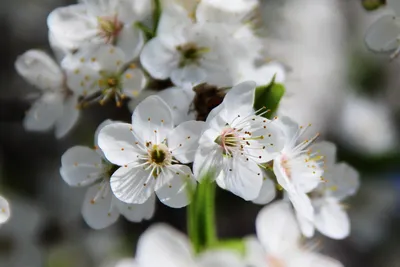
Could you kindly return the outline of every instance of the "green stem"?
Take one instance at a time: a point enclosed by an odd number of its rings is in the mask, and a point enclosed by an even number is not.
[[[154,25],[153,26],[153,36],[156,36],[158,26],[161,14],[162,9],[160,0],[154,0],[153,20]]]

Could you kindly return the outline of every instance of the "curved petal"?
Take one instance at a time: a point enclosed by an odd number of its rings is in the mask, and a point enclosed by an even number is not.
[[[227,249],[225,250],[208,250],[202,253],[199,257],[197,261],[198,266],[197,264],[196,266],[203,267],[227,267],[225,266],[234,267],[243,267],[243,260],[238,253],[236,253]]]
[[[173,123],[172,114],[170,109],[166,103],[160,98],[157,96],[153,95],[148,97],[139,104],[134,111],[132,117],[132,123],[133,133],[143,144],[146,142],[151,142],[154,144],[159,144],[165,140],[169,132],[173,129]]]
[[[190,196],[190,192],[195,189],[197,183],[193,176],[191,169],[187,166],[183,165],[174,165],[170,167],[170,170],[173,174],[173,178],[166,184],[155,192],[162,203],[170,207],[175,208],[181,208],[186,206],[191,202]]]
[[[116,171],[113,174],[110,179],[110,184],[115,196],[120,200],[126,203],[131,204],[142,204],[146,202],[151,196],[154,192],[156,182],[152,175],[151,171],[147,171],[140,167],[135,166],[127,165],[127,167],[121,167]]]
[[[311,202],[310,198],[304,193],[296,191],[290,192],[288,190],[288,196],[294,207],[297,213],[304,217],[308,220],[313,221],[314,219],[314,209]]]
[[[347,197],[354,195],[357,191],[360,185],[359,174],[354,168],[349,165],[345,163],[340,163],[333,166],[331,170],[328,170],[324,176],[327,182],[324,185],[329,195],[339,200],[343,200]]]
[[[109,119],[106,119],[106,120],[99,124],[95,131],[94,137],[94,141],[95,149],[97,150],[99,148],[98,145],[98,137],[101,130],[106,126],[117,122],[115,121],[113,121]]]
[[[400,5],[399,1],[395,0],[387,0],[387,5],[394,10],[397,15],[399,16],[400,14]]]
[[[96,181],[104,177],[104,172],[103,167],[102,158],[96,151],[84,146],[74,146],[66,151],[61,158],[61,165],[60,173],[63,179],[68,185],[73,186],[83,186],[91,184]]]
[[[47,19],[47,24],[51,32],[59,39],[60,43],[63,43],[65,47],[71,50],[76,49],[86,42],[94,40],[98,40],[96,37],[98,33],[96,17],[92,17],[88,15],[86,6],[82,4],[69,5],[71,6],[61,7],[57,8],[50,13]]]
[[[0,196],[0,224],[6,223],[5,222],[9,219],[11,215],[10,206],[8,202],[4,197]]]
[[[120,259],[116,264],[115,267],[139,267],[139,265],[137,263],[135,259],[131,258]]]
[[[256,83],[252,81],[248,81],[239,84],[231,88],[226,95],[223,102],[227,111],[227,116],[229,116],[228,122],[232,121],[232,120],[238,116],[242,117],[246,117],[254,112],[253,108],[255,92],[256,87]]]
[[[132,23],[132,24],[125,25],[119,34],[116,44],[125,54],[126,56],[126,62],[132,61],[138,57],[144,45],[145,41],[145,37],[142,31]]]
[[[48,130],[53,127],[58,119],[62,115],[63,107],[63,95],[56,93],[45,93],[41,98],[36,101],[27,113],[23,121],[23,125],[26,130],[33,131],[44,131]]]
[[[29,50],[23,54],[18,57],[15,63],[15,67],[18,73],[31,84],[39,89],[46,90],[51,89],[56,90],[61,88],[63,81],[64,77],[62,72],[60,68],[54,60],[48,55],[44,52],[39,50]]]
[[[154,213],[155,207],[155,196],[153,193],[147,200],[147,201],[142,204],[129,204],[121,201],[117,199],[114,200],[116,205],[118,208],[120,213],[128,220],[132,222],[140,222],[143,220],[148,220],[152,218]]]
[[[302,233],[305,237],[309,238],[313,237],[315,232],[315,228],[313,223],[314,222],[310,221],[297,212],[296,213],[296,217],[299,224],[300,229]]]
[[[282,201],[277,201],[272,204],[268,205],[261,210],[257,216],[256,221],[256,230],[258,238],[268,253],[279,255],[287,251],[293,250],[298,248],[301,234],[289,203]]]
[[[112,201],[112,193],[110,192],[109,185],[105,185],[109,188],[104,189],[97,184],[90,187],[87,191],[82,208],[82,214],[85,221],[91,228],[96,229],[102,229],[107,227],[111,225],[116,222],[119,217],[119,213],[117,208],[113,206]],[[107,190],[108,192],[103,194],[102,190]]]
[[[80,112],[78,108],[77,109],[78,97],[76,96],[72,96],[67,98],[64,102],[63,111],[62,116],[57,119],[55,126],[55,134],[56,138],[61,138],[65,136],[75,125],[77,122],[79,118]]]
[[[289,262],[287,264],[288,267],[304,266],[311,267],[319,267],[323,266],[330,267],[343,267],[343,266],[340,262],[336,260],[323,255],[311,252],[305,252],[299,251],[299,252],[295,254],[290,258],[288,258]]]
[[[177,52],[169,48],[165,47],[158,37],[156,37],[149,41],[144,47],[140,55],[140,61],[142,65],[149,73],[153,78],[160,79],[166,79],[170,76],[173,69],[175,69],[178,63],[178,57]]]
[[[267,266],[266,263],[266,252],[263,247],[259,240],[255,237],[248,237],[244,239],[246,251],[245,258],[246,265],[244,266],[249,266],[260,267]]]
[[[98,135],[98,144],[107,159],[112,163],[121,166],[134,162],[138,160],[138,156],[144,153],[146,153],[140,148],[137,140],[132,133],[132,127],[129,123],[114,122],[114,123],[104,126],[100,131]]]
[[[169,226],[162,224],[158,224],[150,227],[143,233],[138,242],[136,256],[139,266],[144,267],[152,267],[156,266],[171,267],[181,267],[194,266],[193,258],[193,253],[191,249],[191,245],[187,237]]]
[[[263,205],[267,204],[273,200],[276,196],[276,187],[273,181],[268,177],[264,174],[265,177],[264,177],[262,186],[260,191],[258,197],[252,200],[253,203]]]
[[[350,222],[347,214],[337,201],[333,200],[328,200],[321,206],[319,211],[315,215],[315,226],[319,232],[331,238],[336,239],[343,239],[347,237],[350,233]]]
[[[147,80],[142,70],[138,68],[134,68],[136,69],[129,69],[124,72],[122,76],[123,92],[127,97],[133,98],[137,97],[140,93],[145,87],[147,83]]]
[[[167,138],[168,142],[168,146],[174,157],[182,163],[186,164],[194,161],[196,151],[199,146],[199,139],[204,127],[205,122],[195,121],[188,121],[182,123],[175,128],[168,134]]]
[[[195,119],[195,114],[190,108],[192,104],[194,96],[194,92],[191,90],[187,90],[180,88],[176,87],[172,87],[161,91],[157,95],[165,101],[169,106],[171,110],[173,117],[174,125],[178,125],[184,122]]]
[[[183,88],[191,88],[207,80],[207,72],[201,68],[197,65],[193,64],[189,65],[188,65],[174,69],[171,73],[171,81],[176,85]]]
[[[210,173],[212,173],[215,175],[214,180],[218,177],[222,170],[222,151],[215,147],[199,147],[195,155],[193,166],[193,171],[196,181],[200,181]]]
[[[371,50],[379,52],[387,52],[392,51],[399,47],[400,27],[400,18],[389,15],[386,15],[379,19],[373,24],[370,27],[367,31],[365,38],[365,41],[367,45]]]
[[[337,149],[335,144],[331,142],[326,141],[322,141],[314,144],[310,146],[310,149],[312,153],[318,153],[318,156],[322,156],[324,161],[324,165],[328,168],[336,163],[336,157]]]
[[[246,161],[243,157],[237,156],[232,159],[225,159],[224,157],[223,169],[225,189],[231,192],[247,201],[256,199],[259,195],[263,182],[262,170],[260,168],[254,161]]]

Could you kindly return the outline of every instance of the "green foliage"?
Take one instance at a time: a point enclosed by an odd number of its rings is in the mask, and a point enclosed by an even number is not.
[[[386,4],[386,0],[362,0],[362,4],[365,10],[371,11],[377,9]]]
[[[255,110],[259,110],[263,108],[269,109],[271,111],[263,115],[263,116],[270,119],[276,111],[279,105],[280,101],[283,96],[285,92],[285,88],[283,84],[275,83],[275,76],[271,82],[267,85],[257,87],[255,95],[254,108]]]

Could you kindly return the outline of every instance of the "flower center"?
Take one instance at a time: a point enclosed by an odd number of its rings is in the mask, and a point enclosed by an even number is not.
[[[281,161],[281,165],[285,173],[289,179],[291,178],[291,174],[292,174],[291,168],[289,162],[289,160],[286,155],[282,156]]]
[[[190,64],[193,64],[198,63],[199,60],[203,54],[209,51],[210,50],[206,47],[199,47],[194,43],[188,43],[186,44],[177,46],[176,48],[181,54],[181,58],[179,63],[179,67],[181,68]]]
[[[215,142],[223,148],[223,151],[224,155],[230,155],[232,151],[232,149],[237,147],[239,143],[236,131],[235,130],[231,128],[226,128],[228,129],[224,129],[220,136],[217,137],[215,141]]]
[[[169,151],[167,146],[163,144],[159,144],[157,145],[153,145],[149,151],[148,152],[149,159],[148,160],[150,164],[155,165],[160,167],[163,166],[170,165],[172,162],[172,156],[170,152]]]
[[[121,76],[118,74],[112,73],[114,74],[102,73],[101,72],[102,78],[98,80],[98,84],[101,91],[101,97],[100,101],[99,101],[101,105],[105,104],[110,98],[114,97],[117,107],[123,106],[122,105],[122,100],[126,98],[125,94],[122,93],[122,89],[123,85],[121,80]]]
[[[99,31],[99,35],[103,38],[104,38],[106,43],[110,43],[110,44],[114,43],[116,38],[119,34],[123,28],[123,24],[119,21],[117,15],[116,15],[112,17],[99,17],[97,18]]]

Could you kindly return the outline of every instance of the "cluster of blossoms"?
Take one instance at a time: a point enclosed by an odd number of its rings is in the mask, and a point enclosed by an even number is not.
[[[199,257],[192,252],[187,239],[165,226],[154,226],[140,238],[136,260],[122,261],[121,266],[225,266],[342,266],[337,262],[307,250],[301,243],[301,236],[312,237],[316,229],[324,235],[336,239],[348,237],[350,230],[349,220],[341,201],[355,193],[358,187],[358,172],[344,163],[336,163],[336,146],[327,142],[315,142],[319,134],[310,139],[304,139],[303,135],[309,126],[299,126],[288,117],[271,117],[269,107],[255,108],[257,86],[283,81],[285,74],[283,66],[277,62],[267,62],[264,55],[264,39],[255,34],[259,4],[257,0],[175,0],[166,1],[130,0],[82,0],[77,4],[56,9],[48,16],[49,40],[58,63],[41,50],[30,50],[19,57],[15,63],[18,73],[43,93],[27,113],[24,123],[26,130],[39,131],[54,129],[57,139],[65,136],[78,121],[80,111],[95,103],[103,105],[114,100],[117,107],[129,106],[132,111],[132,122],[105,120],[94,133],[94,147],[76,146],[67,150],[62,157],[60,172],[67,185],[78,187],[89,186],[82,209],[83,218],[91,228],[102,229],[116,222],[121,214],[130,221],[137,222],[150,219],[153,215],[157,197],[163,204],[173,208],[183,208],[191,203],[193,191],[208,177],[220,187],[248,201],[265,205],[277,198],[277,190],[283,192],[283,199],[270,204],[261,211],[256,222],[258,239],[251,238],[246,241],[248,251],[245,262],[232,252],[210,251]]]

